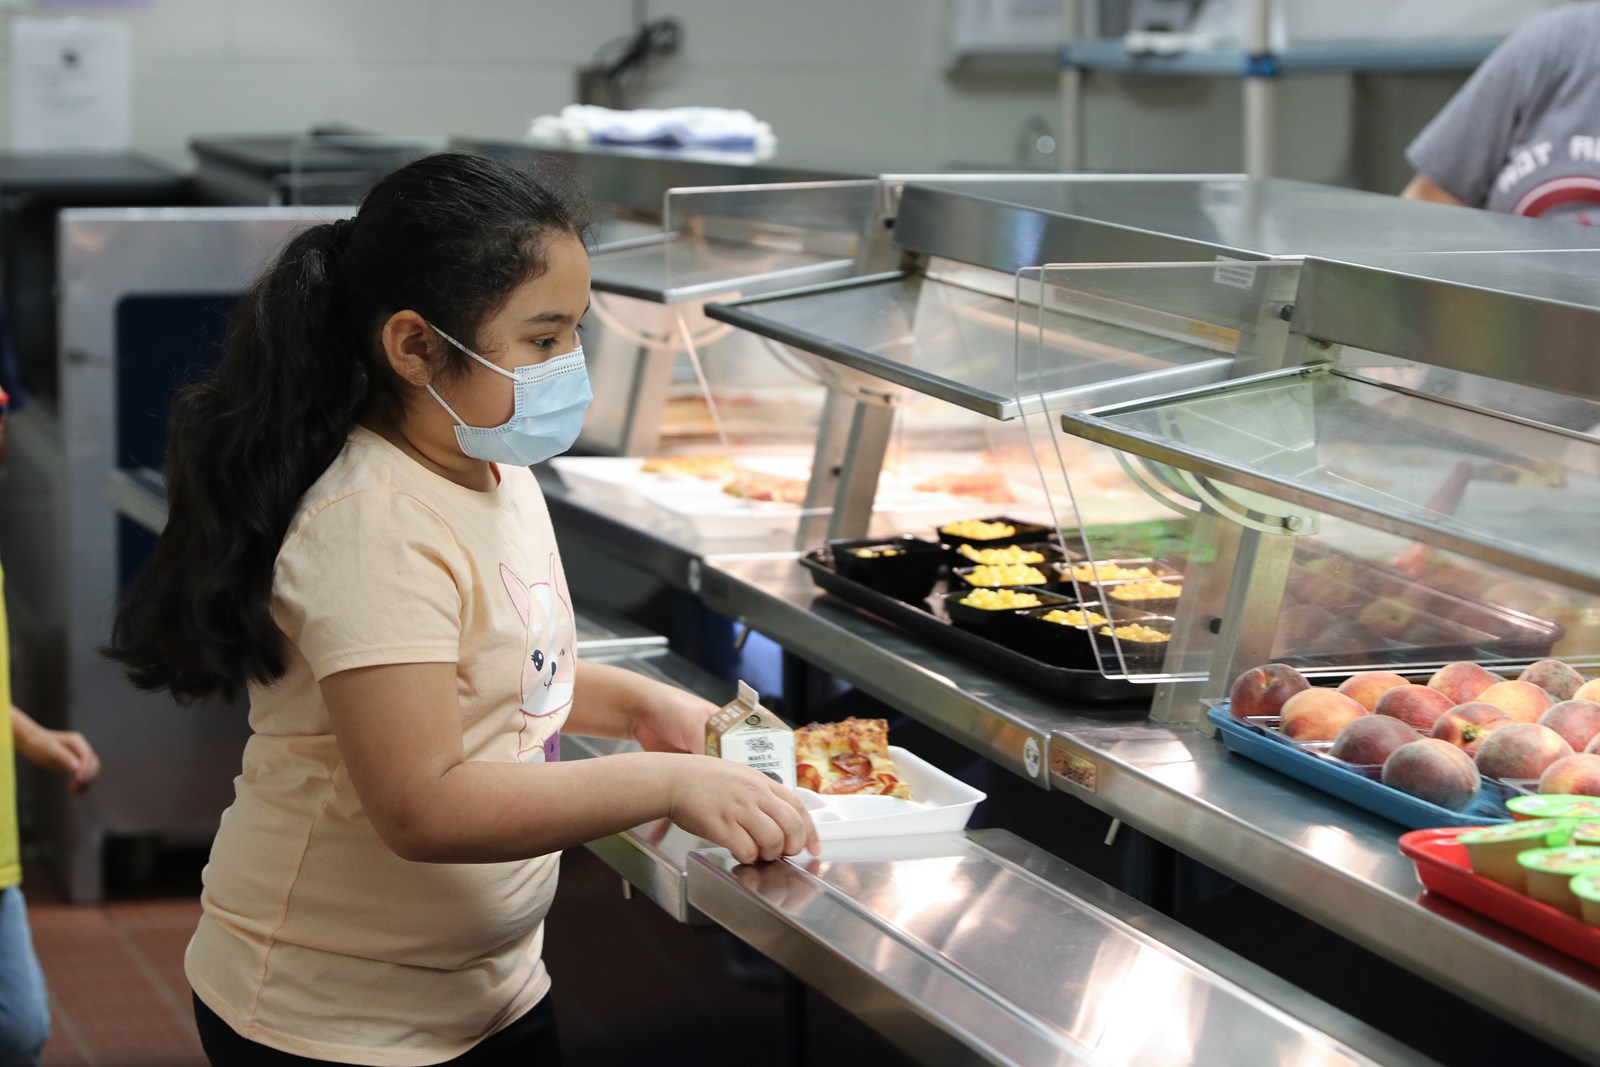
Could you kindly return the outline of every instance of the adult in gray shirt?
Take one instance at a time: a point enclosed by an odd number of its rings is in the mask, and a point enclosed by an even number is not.
[[[1528,21],[1505,40],[1410,145],[1405,155],[1417,173],[1401,196],[1586,224],[1600,224],[1600,1],[1587,0],[1551,10]]]

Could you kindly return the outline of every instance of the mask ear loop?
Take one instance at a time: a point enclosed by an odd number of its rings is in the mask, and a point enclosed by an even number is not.
[[[495,372],[514,379],[517,378],[515,374],[504,369],[468,348],[450,335],[424,319],[423,321],[450,344],[462,352]]]
[[[428,391],[433,397],[455,421],[458,425],[464,428],[471,428],[443,399],[430,383],[426,387]]]

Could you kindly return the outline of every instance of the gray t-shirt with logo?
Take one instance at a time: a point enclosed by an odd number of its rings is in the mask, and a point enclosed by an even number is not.
[[[1600,1],[1587,0],[1549,11],[1531,19],[1500,45],[1408,148],[1406,157],[1416,170],[1465,204],[1513,214],[1600,225]]]

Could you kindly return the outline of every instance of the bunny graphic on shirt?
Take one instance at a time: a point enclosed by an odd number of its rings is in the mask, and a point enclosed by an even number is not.
[[[525,582],[503,563],[500,567],[501,579],[527,632],[521,668],[521,726],[519,732],[519,759],[526,763],[559,759],[559,732],[553,731],[541,741],[536,739],[543,729],[538,721],[568,710],[573,700],[576,666],[573,642],[575,631],[574,618],[558,557],[550,556],[550,582]]]

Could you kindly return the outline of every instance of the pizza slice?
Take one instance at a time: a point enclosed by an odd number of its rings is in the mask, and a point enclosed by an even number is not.
[[[852,717],[841,722],[811,724],[795,731],[798,785],[818,793],[833,795],[885,795],[911,800],[911,786],[900,779],[888,750],[887,721],[882,719],[859,719]]]
[[[687,455],[682,456],[656,456],[645,459],[640,468],[641,472],[659,474],[674,478],[690,478],[716,482],[733,474],[733,464],[726,455]]]
[[[754,501],[790,504],[804,504],[808,488],[807,481],[735,467],[734,478],[723,487],[724,494]]]

